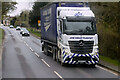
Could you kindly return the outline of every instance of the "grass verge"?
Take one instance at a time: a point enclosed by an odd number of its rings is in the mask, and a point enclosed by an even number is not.
[[[27,28],[28,31],[33,34],[39,37],[41,37],[41,35],[40,31],[32,28]]]
[[[118,60],[114,60],[108,57],[102,56],[100,56],[100,59],[104,61],[114,65],[114,66],[118,66],[118,62],[119,64]]]
[[[0,45],[2,45],[3,35],[3,29],[0,28]]]

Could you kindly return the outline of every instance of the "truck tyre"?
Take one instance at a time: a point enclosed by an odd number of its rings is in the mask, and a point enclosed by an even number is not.
[[[47,44],[44,44],[44,51],[45,55],[49,56],[48,49],[48,48]]]
[[[95,68],[95,65],[97,64],[91,64],[90,66],[93,68]]]
[[[61,66],[65,66],[65,63],[61,62]]]
[[[59,62],[58,55],[58,50],[56,53],[56,61]]]
[[[59,50],[57,48],[56,51],[56,61],[59,62],[58,53],[59,55]]]
[[[42,51],[44,51],[44,45],[42,45]]]
[[[53,60],[56,61],[56,53],[53,53]]]
[[[53,60],[56,61],[56,51],[54,46],[53,49]]]

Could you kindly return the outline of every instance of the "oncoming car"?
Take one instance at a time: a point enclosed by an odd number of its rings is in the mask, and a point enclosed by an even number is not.
[[[22,33],[22,36],[30,36],[29,32],[26,28],[22,28],[20,32],[21,35]]]
[[[18,26],[17,25],[16,30],[21,30],[21,28],[22,27]]]
[[[14,28],[13,25],[10,25],[10,28]]]

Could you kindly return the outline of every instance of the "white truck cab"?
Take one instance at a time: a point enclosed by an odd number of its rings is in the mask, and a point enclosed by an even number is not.
[[[94,65],[98,63],[99,62],[98,45],[98,36],[96,30],[96,25],[95,16],[93,12],[91,11],[89,7],[57,7],[57,24],[58,42],[58,46],[61,51],[59,52],[62,52],[58,54],[58,59],[61,60],[61,63],[75,64],[82,63]]]

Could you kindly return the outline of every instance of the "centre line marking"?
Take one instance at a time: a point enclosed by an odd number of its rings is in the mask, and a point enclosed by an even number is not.
[[[111,73],[117,76],[118,76],[118,74],[111,71],[102,67],[98,65],[95,66],[98,67],[102,69]]]
[[[29,47],[32,52],[34,50],[30,47]]]
[[[37,57],[39,57],[38,53],[34,52]]]
[[[27,42],[26,45],[27,46],[28,46]]]
[[[25,40],[24,43],[26,43]]]
[[[60,74],[58,74],[55,70],[54,72],[60,79],[64,80]]]
[[[45,59],[40,59],[49,67],[51,66],[45,61],[43,60]]]

